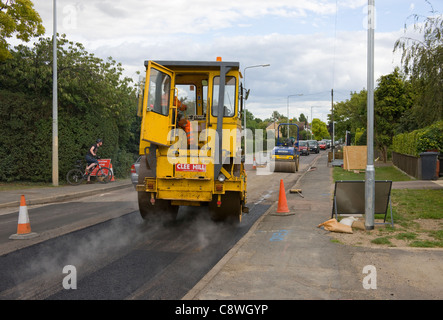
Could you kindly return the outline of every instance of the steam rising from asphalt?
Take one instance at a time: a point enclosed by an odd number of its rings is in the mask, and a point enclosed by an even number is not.
[[[18,299],[36,298],[36,293],[39,298],[45,298],[44,293],[29,292],[29,288],[35,287],[35,283],[42,283],[41,288],[46,287],[48,282],[55,282],[59,290],[61,288],[62,278],[67,275],[62,273],[63,267],[67,265],[74,265],[79,273],[86,268],[94,271],[103,266],[95,263],[98,261],[105,263],[111,261],[116,258],[121,251],[141,239],[142,234],[136,231],[136,220],[139,224],[141,219],[136,215],[130,215],[127,217],[121,217],[62,236],[58,237],[22,250],[33,250],[25,258],[20,261],[12,272],[12,276],[13,280],[16,285],[16,292],[9,298]],[[13,254],[24,256],[26,255],[18,252]]]
[[[212,220],[208,214],[206,214],[205,208],[186,207],[183,208],[183,212],[191,217],[191,221],[190,222],[185,229],[185,237],[189,242],[195,249],[193,250],[202,250],[211,245],[218,243],[225,234],[227,230],[231,229],[230,226],[222,223],[217,223]]]
[[[13,272],[16,292],[9,297],[13,299],[45,298],[61,288],[62,280],[65,275],[62,271],[64,266],[71,265],[77,269],[79,282],[83,276],[99,270],[115,260],[138,248],[150,248],[157,251],[193,253],[199,253],[206,249],[215,250],[219,241],[226,241],[226,232],[231,232],[232,226],[213,222],[207,213],[207,208],[181,207],[176,221],[168,224],[158,220],[144,222],[137,212],[71,233],[48,241],[38,245],[37,253],[31,253],[27,262],[22,261]],[[47,292],[30,292],[29,288],[34,287],[37,282],[41,282],[40,291],[47,287]],[[195,261],[194,263],[201,263],[201,261]],[[48,288],[48,283],[52,284]]]

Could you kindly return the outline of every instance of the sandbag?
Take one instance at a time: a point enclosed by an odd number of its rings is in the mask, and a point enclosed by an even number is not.
[[[358,220],[354,222],[353,221],[352,227],[353,229],[366,230],[365,223],[366,222]]]
[[[347,225],[352,227],[353,223],[354,222],[358,220],[358,219],[352,216],[350,217],[344,218],[340,220],[340,223],[343,224]]]
[[[326,230],[333,232],[344,233],[353,233],[351,226],[346,225],[338,222],[335,218],[328,220],[318,225],[319,228],[322,227]]]

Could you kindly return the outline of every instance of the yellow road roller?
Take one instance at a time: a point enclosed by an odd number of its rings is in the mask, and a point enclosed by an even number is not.
[[[271,153],[271,160],[274,165],[274,172],[283,172],[294,173],[299,170],[299,161],[300,155],[298,146],[299,142],[299,128],[297,124],[291,123],[283,123],[278,125],[277,133],[277,144],[273,149]],[[289,125],[293,125],[297,127],[297,137],[295,140],[294,138],[280,139],[279,132],[280,134],[280,126],[287,126]]]
[[[244,152],[241,145],[241,130],[242,98],[240,66],[238,62],[225,62],[218,58],[217,61],[145,61],[146,77],[143,96],[139,111],[142,118],[139,151],[141,158],[137,188],[140,214],[145,220],[154,219],[170,220],[175,218],[180,206],[206,206],[212,219],[240,223],[243,212],[247,212],[246,203],[247,176],[244,166]]]

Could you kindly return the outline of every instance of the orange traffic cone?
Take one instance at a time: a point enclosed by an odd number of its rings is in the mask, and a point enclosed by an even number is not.
[[[253,165],[252,169],[255,170],[256,170],[256,161],[254,156],[253,161]]]
[[[29,239],[38,236],[38,234],[36,233],[31,232],[31,230],[28,212],[24,194],[23,196],[22,194],[20,202],[19,215],[18,221],[17,232],[17,233],[10,236],[9,239]]]
[[[283,180],[281,178],[280,183],[279,200],[278,204],[277,213],[285,213],[289,212],[287,202]]]
[[[288,208],[287,202],[284,185],[283,181],[281,178],[280,183],[279,197],[277,210],[275,215],[291,215],[294,213],[290,213],[289,209]]]

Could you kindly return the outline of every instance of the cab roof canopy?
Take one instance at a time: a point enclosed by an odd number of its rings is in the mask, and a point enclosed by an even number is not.
[[[197,68],[216,69],[220,69],[223,65],[223,67],[227,67],[233,69],[239,69],[239,62],[212,61],[175,61],[157,60],[153,60],[154,62],[167,68],[172,68],[176,67],[190,69]],[[145,67],[147,67],[149,62],[147,59],[144,63]]]

